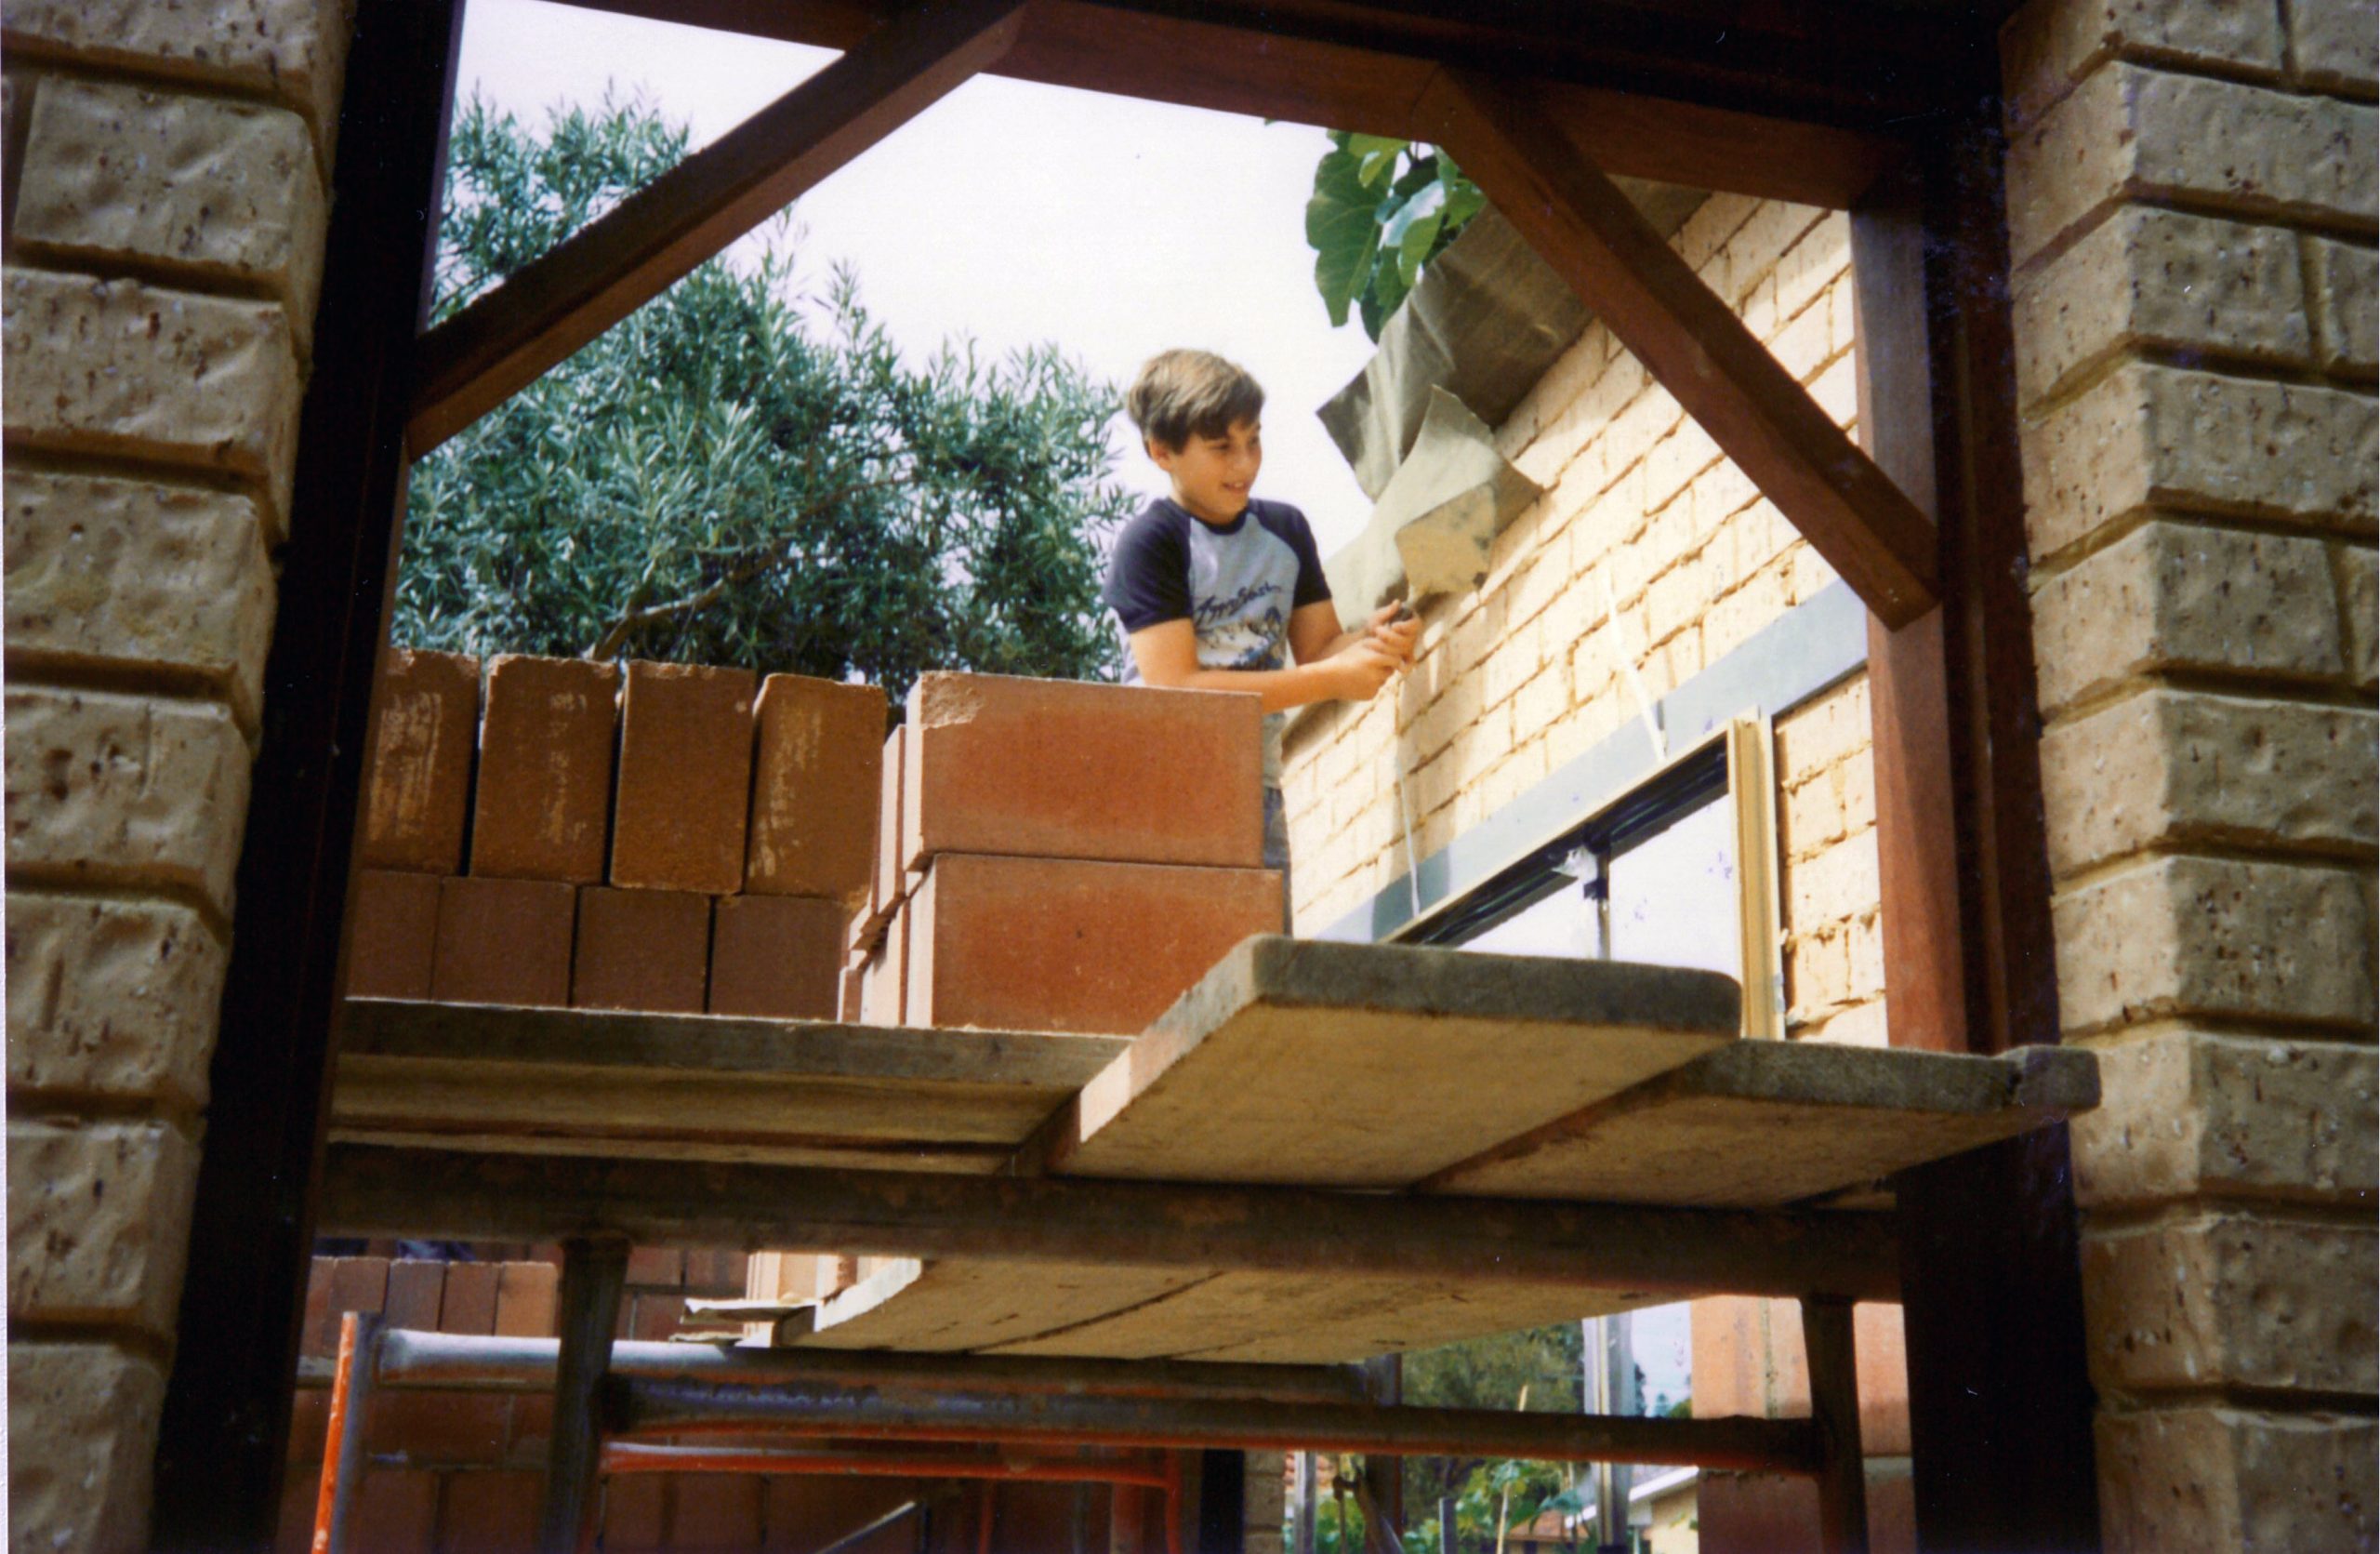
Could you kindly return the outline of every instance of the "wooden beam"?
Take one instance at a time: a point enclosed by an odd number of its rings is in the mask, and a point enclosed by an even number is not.
[[[1869,1554],[1870,1540],[1852,1304],[1839,1299],[1812,1297],[1801,1303],[1806,1372],[1812,1401],[1812,1420],[1819,1438],[1821,1466],[1818,1474],[1821,1548],[1828,1554]]]
[[[1646,1295],[1836,1293],[1856,1299],[1890,1299],[1898,1287],[1898,1259],[1883,1215],[1674,1209],[1251,1188],[553,1157],[501,1157],[335,1144],[327,1151],[322,1200],[325,1233],[548,1242],[602,1228],[625,1233],[637,1246],[832,1246],[854,1254],[1167,1268],[1501,1281]]]
[[[421,343],[415,394],[406,430],[413,455],[423,455],[544,373],[999,57],[1014,38],[1020,0],[958,0],[904,14],[708,147],[704,148],[426,335]]]
[[[1905,494],[1865,456],[1588,158],[1581,154],[1531,94],[1474,74],[1448,70],[1435,79],[1420,115],[1501,210],[1885,622],[1896,627],[1915,619],[1937,603],[1934,527]]]

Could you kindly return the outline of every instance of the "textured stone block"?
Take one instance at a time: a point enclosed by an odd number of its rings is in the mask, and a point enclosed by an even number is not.
[[[442,1002],[559,1007],[570,1003],[575,889],[564,883],[467,877],[442,881],[433,976],[433,997]]]
[[[714,910],[708,1013],[825,1020],[838,1017],[847,920],[843,901],[781,896],[746,896],[720,898]]]
[[[9,1430],[7,1504],[12,1550],[29,1554],[112,1554],[148,1547],[149,1482],[165,1388],[165,1374],[153,1361],[106,1343],[54,1343],[17,1340],[7,1346],[7,1390]]]
[[[227,915],[248,795],[249,752],[228,709],[208,703],[24,686],[6,697],[6,803],[8,870],[20,877],[106,885],[170,885],[199,892]]]
[[[2380,1140],[2379,1054],[2361,1044],[2216,1033],[2165,1029],[2096,1046],[2104,1094],[2098,1109],[2074,1118],[2071,1134],[2077,1200],[2087,1207],[2147,1205],[2207,1194],[2335,1203],[2370,1202],[2380,1173],[2374,1140]]]
[[[1144,1029],[1242,938],[1280,929],[1283,888],[1276,871],[940,853],[906,908],[908,925],[906,1024],[1132,1034]]]
[[[258,511],[251,499],[232,493],[36,471],[12,471],[5,488],[6,632],[8,656],[21,672],[58,669],[130,671],[188,681],[228,699],[245,727],[257,726],[263,663],[273,623],[275,592]]]
[[[864,910],[875,864],[886,702],[880,688],[792,675],[771,675],[763,683],[756,710],[757,734],[751,815],[744,889],[756,894],[837,898],[851,911]]]
[[[1260,703],[1250,696],[937,672],[922,676],[908,699],[903,801],[904,864],[914,870],[938,853],[961,853],[1253,869],[1262,858],[1262,724]]]
[[[2369,691],[2380,681],[2380,576],[2376,576],[2374,551],[2365,546],[2345,545],[2334,549],[2332,559],[2338,588],[2344,655],[2352,682],[2360,688]]]
[[[470,803],[475,733],[478,725],[479,668],[475,658],[391,646],[385,657],[377,694],[355,858],[362,866],[448,875],[460,872],[466,817]]]
[[[479,767],[474,788],[470,870],[475,874],[593,883],[602,881],[611,807],[619,671],[610,663],[501,654],[488,659]]]
[[[2343,849],[2369,846],[2380,834],[2375,819],[2375,764],[2380,763],[2380,721],[2370,709],[2152,688],[2047,731],[2041,750],[2049,854],[2054,873],[2064,874],[2152,845],[2179,843],[2254,846],[2282,844]]]
[[[2285,8],[2290,27],[2290,50],[2294,77],[2303,86],[2370,99],[2380,85],[2380,34],[2372,0],[2290,0]]]
[[[182,1279],[198,1147],[176,1127],[160,1122],[10,1119],[7,1131],[8,1308],[11,1321],[133,1325],[164,1339],[172,1335]]]
[[[68,1093],[152,1099],[178,1106],[204,1105],[227,958],[225,948],[191,908],[165,902],[99,900],[16,890],[7,897],[6,936],[7,1085],[11,1094]]]
[[[2227,74],[2259,73],[2278,78],[2283,67],[2283,41],[2278,7],[2268,0],[2209,6],[2198,0],[2036,0],[2020,9],[2003,31],[2001,45],[2007,117],[2012,131],[2030,123],[2112,58],[2197,66]]]
[[[609,880],[614,885],[732,894],[742,884],[754,742],[754,676],[747,671],[639,661],[629,664],[622,701],[622,728]]]
[[[2121,200],[2215,204],[2251,216],[2317,221],[2372,220],[2379,199],[2370,174],[2377,146],[2374,112],[2368,105],[2115,63],[2092,74],[2009,146],[2007,202],[2012,262],[2021,266],[2110,202]]]
[[[668,891],[633,891],[588,885],[580,888],[570,1002],[576,1007],[698,1013],[704,1008],[710,933],[711,898],[698,894]]]
[[[0,398],[7,436],[26,446],[151,460],[240,477],[260,492],[271,540],[280,538],[285,523],[302,386],[288,320],[281,306],[160,288],[136,282],[10,268],[0,291],[0,362],[5,362],[6,392]]]
[[[2332,611],[2308,605],[2327,592],[2331,559],[2321,541],[2309,538],[2261,534],[2162,521],[2151,522],[2043,583],[2033,602],[2040,705],[2052,713],[2136,675],[2180,671],[2241,671],[2308,678],[2334,676],[2344,669],[2338,619]]]
[[[2375,471],[2380,469],[2380,412],[2369,396],[2324,387],[2251,380],[2147,364],[2132,363],[2026,431],[2022,442],[2031,547],[2036,557],[2054,553],[2150,506],[2162,505],[2302,522],[2369,533],[2375,507]]]
[[[2019,392],[2027,401],[2037,400],[2118,351],[2149,349],[2219,352],[2290,365],[2307,363],[2312,352],[2296,234],[2282,227],[2258,226],[2154,208],[2121,208],[2041,270],[2024,278],[2015,290],[2014,319]]]
[[[212,0],[206,5],[157,4],[155,0],[12,0],[5,20],[5,42],[22,56],[70,59],[80,63],[174,75],[241,87],[290,103],[307,114],[324,140],[325,166],[352,24],[353,0]]]
[[[2117,1232],[2085,1233],[2082,1267],[2092,1376],[2098,1387],[2131,1392],[2230,1386],[2293,1391],[2370,1394],[2380,1378],[2376,1359],[2373,1292],[2380,1280],[2380,1240],[2371,1227],[2294,1224],[2236,1214],[2218,1214]]]
[[[2109,1554],[2281,1554],[2284,1551],[2371,1548],[2380,1533],[2380,1474],[2373,1466],[2380,1435],[2371,1415],[2297,1415],[2197,1406],[2100,1415],[2096,1428],[2104,1546]]]
[[[2326,1022],[2368,1032],[2374,1016],[2371,906],[2362,878],[2344,870],[2187,857],[2159,857],[2060,897],[2053,906],[2062,1019],[2075,1032],[2165,1016],[2269,1016]]]
[[[2306,238],[2320,321],[2320,358],[2323,365],[2334,371],[2369,373],[2380,365],[2380,255],[2371,248],[2323,238]],[[2366,22],[2373,19],[2367,7]]]
[[[55,259],[110,270],[127,259],[207,285],[229,284],[269,290],[286,309],[301,351],[308,348],[323,259],[327,208],[308,124],[290,109],[54,76],[42,81],[34,98],[19,188],[14,237]]]
[[[431,998],[441,879],[431,874],[362,869],[357,874],[349,931],[347,996],[425,1000]]]

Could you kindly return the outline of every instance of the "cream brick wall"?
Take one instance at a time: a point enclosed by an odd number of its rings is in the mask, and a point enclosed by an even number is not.
[[[1638,697],[1661,697],[1834,580],[1831,570],[1599,322],[1550,368],[1496,434],[1501,451],[1547,491],[1500,537],[1479,590],[1424,603],[1421,650],[1409,677],[1368,705],[1326,707],[1292,729],[1285,775],[1294,850],[1297,922],[1310,932],[1356,907],[1405,870],[1395,771],[1403,763],[1418,855],[1425,857],[1638,714]],[[1864,675],[1779,721],[1777,731],[1789,1020],[1794,1034],[1873,1043],[1884,1041],[1871,768]],[[1717,195],[1694,214],[1672,243],[1844,426],[1856,423],[1848,218],[1801,206]]]
[[[2370,1547],[2380,1532],[2373,1443],[2375,1166],[2373,551],[2375,504],[2374,7],[2368,1],[2034,0],[2005,30],[2013,284],[2062,1016],[2069,1035],[2100,1053],[2107,1102],[2073,1130],[2107,1547],[2112,1550]]]
[[[171,1356],[249,781],[274,604],[272,550],[285,535],[300,398],[323,259],[331,139],[352,11],[346,0],[230,0],[182,6],[137,0],[13,0],[0,19],[10,179],[0,343],[5,357],[7,743],[10,1548],[52,1553],[144,1547],[158,1409]]]

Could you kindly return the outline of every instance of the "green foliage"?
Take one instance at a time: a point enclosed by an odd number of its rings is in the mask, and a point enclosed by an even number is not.
[[[1306,214],[1306,238],[1316,252],[1316,283],[1334,326],[1346,324],[1351,305],[1357,311],[1368,336],[1374,340],[1425,267],[1485,206],[1485,196],[1441,150],[1404,139],[1332,131],[1333,149],[1320,160]]]
[[[1110,673],[1116,651],[1097,602],[1101,539],[1128,511],[1104,435],[1117,395],[1047,347],[988,366],[963,344],[911,369],[860,303],[855,279],[839,269],[822,299],[795,298],[789,262],[775,243],[752,265],[709,262],[421,461],[415,469],[398,588],[397,641],[428,647],[737,664],[840,679],[855,671],[898,697],[919,671],[937,667],[1071,678]],[[474,100],[455,125],[434,316],[443,319],[681,159],[687,135],[646,107],[606,100],[598,111],[558,110],[541,136]]]

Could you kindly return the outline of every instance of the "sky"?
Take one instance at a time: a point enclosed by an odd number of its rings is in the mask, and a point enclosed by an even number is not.
[[[1302,223],[1315,165],[1329,145],[1319,129],[1063,88],[978,76],[912,120],[797,202],[799,272],[820,290],[834,261],[849,261],[859,277],[861,300],[916,364],[951,336],[971,335],[987,358],[1047,340],[1120,389],[1151,353],[1178,345],[1214,350],[1240,363],[1266,386],[1265,465],[1256,494],[1302,507],[1326,556],[1360,532],[1371,507],[1312,412],[1364,366],[1373,348],[1356,323],[1333,330],[1315,291]],[[536,126],[556,101],[600,102],[606,86],[639,94],[706,144],[833,59],[831,52],[530,0],[474,0],[466,9],[461,86]],[[1157,495],[1166,485],[1117,422],[1118,478],[1135,490]]]

